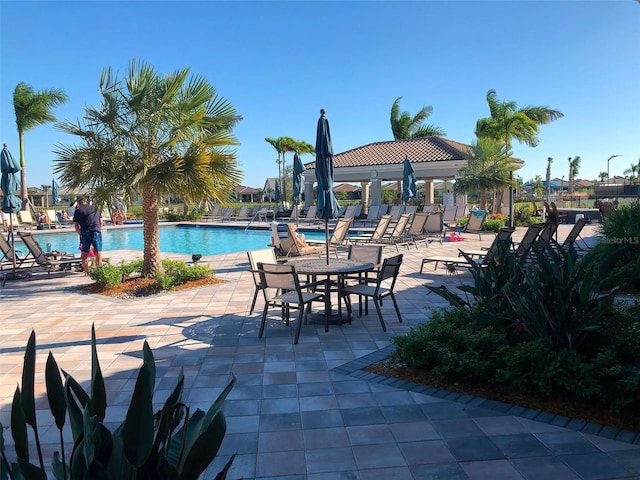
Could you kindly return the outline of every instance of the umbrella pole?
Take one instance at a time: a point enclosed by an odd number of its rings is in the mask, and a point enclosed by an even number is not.
[[[13,229],[13,214],[9,214],[10,216],[10,225],[11,243],[13,252],[12,259],[12,270],[15,275],[16,272],[16,258],[15,243],[15,239]]]
[[[329,244],[328,225],[328,219],[325,219],[325,235],[326,255],[326,264],[329,265],[329,249],[330,251]]]

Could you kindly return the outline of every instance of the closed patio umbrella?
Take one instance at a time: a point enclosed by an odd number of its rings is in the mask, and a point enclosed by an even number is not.
[[[339,206],[333,191],[333,151],[329,125],[327,118],[325,116],[325,110],[321,108],[317,128],[316,143],[315,147],[316,159],[317,201],[317,217],[325,220],[326,260],[329,265],[329,245],[328,220],[337,218]]]
[[[402,201],[406,203],[410,198],[414,198],[416,195],[416,179],[413,168],[407,156],[405,156],[404,163],[403,173],[402,192]]]
[[[52,178],[52,185],[51,189],[52,193],[52,203],[54,207],[57,203],[58,193],[59,193],[58,189],[58,185],[54,178],[53,180]]]
[[[275,202],[279,202],[281,197],[281,193],[279,181],[277,179],[275,182],[275,189],[274,196]]]
[[[295,152],[293,160],[293,187],[292,202],[296,211],[296,222],[298,222],[299,214],[297,209],[301,202],[302,192],[302,175],[305,169],[298,154]]]
[[[21,169],[19,165],[13,158],[5,143],[0,154],[0,170],[1,174],[0,183],[0,188],[2,189],[4,196],[2,203],[2,212],[10,214],[10,233],[12,248],[15,252],[15,243],[13,233],[13,214],[19,212],[23,203],[20,198],[16,196],[19,184],[19,179],[18,174]],[[13,272],[15,273],[16,267],[14,254],[13,259]]]

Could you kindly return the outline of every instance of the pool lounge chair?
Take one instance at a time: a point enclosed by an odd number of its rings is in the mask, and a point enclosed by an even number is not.
[[[0,250],[2,253],[2,257],[0,257],[0,270],[13,269],[15,261],[15,268],[28,268],[32,266],[34,262],[34,259],[28,256],[21,256],[12,246],[5,237],[4,235],[0,235]]]
[[[473,264],[482,266],[490,263],[498,252],[498,245],[502,242],[510,242],[511,236],[514,230],[512,227],[505,227],[497,234],[488,250],[472,251],[466,251],[460,250],[460,254],[458,257],[452,256],[434,255],[423,258],[420,269],[420,273],[423,273],[424,266],[429,263],[434,263],[434,271],[440,262],[449,267],[462,267],[471,268]],[[480,258],[471,258],[475,256]]]
[[[329,246],[338,259],[338,247],[346,247],[350,242],[348,235],[349,230],[352,224],[353,220],[352,218],[342,218],[337,221],[329,241]],[[326,250],[326,242],[322,240],[308,240],[307,243],[310,246],[325,246]]]
[[[82,271],[83,267],[81,258],[61,252],[57,252],[45,253],[40,246],[32,234],[27,232],[18,232],[18,234],[29,251],[34,261],[34,267],[39,267],[47,270],[48,272],[60,270],[70,270],[74,269]]]
[[[17,212],[17,216],[20,223],[24,228],[33,228],[37,226],[37,223],[32,214],[30,210],[22,210]]]
[[[365,218],[363,222],[365,225],[368,223],[373,226],[373,223],[378,221],[379,217],[380,206],[376,205],[372,205],[370,206],[369,207],[367,217]]]
[[[390,224],[392,219],[390,215],[383,215],[378,221],[378,223],[374,230],[373,234],[365,234],[354,237],[351,237],[351,241],[355,243],[374,243],[382,241],[388,228]]]
[[[424,228],[429,214],[419,212],[414,214],[412,218],[406,234],[407,237],[405,241],[398,244],[399,245],[405,245],[408,249],[410,245],[415,245],[417,249],[417,242],[424,242],[425,246],[428,246],[428,240],[423,234]]]
[[[325,247],[309,245],[305,247],[302,247],[297,244],[295,240],[294,224],[290,223],[284,224],[272,225],[272,230],[274,227],[278,229],[278,227],[282,228],[282,225],[286,225],[286,237],[278,238],[280,234],[280,231],[278,231],[278,236],[274,236],[276,252],[279,257],[288,257],[312,255],[320,256],[326,251]]]

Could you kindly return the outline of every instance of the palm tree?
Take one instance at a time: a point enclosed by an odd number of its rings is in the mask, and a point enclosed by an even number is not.
[[[539,141],[537,136],[541,125],[549,123],[564,116],[561,112],[549,108],[545,106],[529,106],[519,109],[516,103],[512,101],[498,101],[496,91],[489,90],[486,97],[491,116],[477,120],[475,135],[479,137],[488,137],[503,141],[508,151],[511,149],[513,139],[532,147],[538,146]]]
[[[569,182],[568,193],[573,194],[575,190],[575,178],[579,171],[581,160],[580,156],[576,156],[572,158],[570,157],[568,158],[569,166],[569,176],[568,178]]]
[[[407,111],[400,113],[400,101],[403,97],[398,97],[394,102],[391,109],[390,121],[393,135],[395,140],[411,138],[418,138],[430,136],[446,136],[445,130],[437,126],[423,123],[431,114],[433,110],[433,106],[424,106],[417,114],[413,116]]]
[[[285,154],[288,152],[293,152],[301,155],[314,152],[316,147],[304,141],[296,140],[290,137],[280,137],[276,138],[268,137],[264,139],[276,149],[278,155],[277,162],[279,170],[278,175],[279,182],[282,186],[282,193],[281,197],[282,201],[286,201],[286,195],[287,175]]]
[[[44,193],[45,208],[48,208],[48,195],[47,193],[50,187],[50,185],[44,184],[42,184],[41,187]]]
[[[455,186],[456,192],[465,193],[480,192],[480,208],[485,210],[487,201],[487,191],[501,190],[514,185],[513,179],[510,179],[511,162],[510,154],[501,143],[491,138],[482,137],[475,140],[467,153],[467,165],[459,170],[459,178],[457,178]],[[493,204],[494,213],[498,205]]]
[[[72,188],[82,187],[91,189],[95,195],[94,204],[102,204],[117,193],[130,200],[134,193],[139,194],[142,199],[144,250],[142,273],[147,276],[161,271],[158,224],[159,202],[161,195],[171,193],[190,201],[214,198],[223,204],[231,202],[234,188],[242,180],[235,151],[229,148],[239,144],[232,134],[234,126],[241,120],[232,104],[217,95],[216,90],[201,76],[189,76],[189,69],[182,69],[166,75],[158,74],[149,64],[132,60],[126,76],[121,80],[108,69],[103,71],[100,82],[102,101],[99,108],[86,107],[83,126],[79,123],[65,122],[59,125],[60,130],[81,137],[81,146],[59,146],[54,153],[58,156],[55,170],[64,184]]]
[[[15,87],[13,95],[13,101],[16,118],[16,122],[19,138],[19,151],[21,171],[21,191],[20,196],[22,200],[22,208],[26,210],[28,193],[27,188],[24,147],[24,132],[46,123],[57,121],[52,113],[52,109],[57,106],[64,103],[68,100],[66,93],[60,89],[56,89],[44,90],[37,92],[30,86],[21,82]]]
[[[633,184],[638,182],[638,173],[640,168],[640,164],[631,164],[629,169],[626,169],[623,173],[626,175],[630,175],[630,180]]]
[[[551,165],[553,161],[553,157],[548,157],[547,162],[546,176],[545,185],[545,195],[547,199],[549,198],[551,189]]]
[[[599,173],[598,176],[600,179],[601,183],[604,183],[605,179],[608,179],[608,173],[605,171],[603,171]]]

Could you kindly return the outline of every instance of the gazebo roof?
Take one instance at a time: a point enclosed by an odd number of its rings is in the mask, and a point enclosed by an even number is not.
[[[436,162],[440,161],[465,160],[465,153],[470,146],[437,136],[425,137],[372,143],[334,155],[334,168],[372,166],[399,164],[404,161],[406,155],[412,163]],[[304,164],[306,169],[315,169],[315,161]]]

